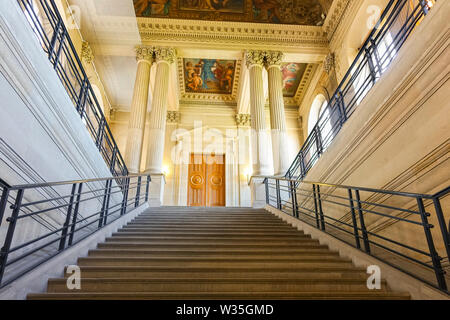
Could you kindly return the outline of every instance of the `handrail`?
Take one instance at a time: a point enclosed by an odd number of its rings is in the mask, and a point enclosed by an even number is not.
[[[306,139],[284,177],[302,180],[329,146],[343,126],[370,90],[386,71],[405,42],[420,21],[430,10],[429,1],[421,0],[390,0],[388,4],[360,50],[335,91],[311,132]],[[415,2],[418,2],[412,11],[410,7]]]
[[[388,264],[409,274],[414,277],[435,287],[448,294],[449,278],[445,276],[446,271],[442,264],[450,258],[450,234],[440,201],[450,194],[450,186],[432,195],[384,190],[378,189],[298,180],[278,177],[260,176],[255,176],[251,178],[263,179],[266,196],[266,204],[294,217],[330,235],[346,242]],[[386,226],[397,223],[395,233],[380,233],[380,222]],[[417,227],[422,228],[422,240],[419,232],[415,231]],[[434,272],[435,282],[432,275],[427,275],[429,270]],[[440,227],[433,233],[434,223]],[[417,266],[425,268],[419,270]]]
[[[0,179],[0,223],[5,220],[7,232],[0,241],[2,247],[0,251],[0,287],[7,285],[19,277],[117,219],[148,201],[149,197],[150,174],[113,177],[20,185],[10,186]],[[42,227],[41,221],[52,221],[52,229]]]
[[[37,7],[30,0],[17,0],[19,5],[23,11],[41,45],[62,83],[87,129],[91,135],[98,149],[113,175],[118,176],[127,176],[128,170],[99,103],[85,70],[54,0],[36,0]],[[47,21],[46,26],[51,28],[45,28],[43,19]]]
[[[436,197],[441,197],[446,194],[450,192],[450,187],[447,187],[433,195],[429,194],[414,193],[408,192],[387,190],[385,189],[380,189],[365,187],[359,187],[346,185],[342,185],[326,183],[316,182],[303,180],[300,182],[306,184],[337,188],[343,188],[363,191],[380,193],[410,197],[419,197],[428,199],[432,199]],[[253,176],[250,178],[272,179],[276,179],[280,181],[285,181],[298,183],[298,180],[294,179],[291,179],[283,177],[263,176]]]

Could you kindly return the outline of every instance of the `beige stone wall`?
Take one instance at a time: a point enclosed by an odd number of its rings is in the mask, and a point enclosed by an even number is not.
[[[417,28],[400,51],[390,68],[375,85],[336,137],[332,144],[308,174],[306,180],[420,193],[432,194],[450,185],[450,117],[450,107],[448,96],[450,89],[449,75],[450,53],[448,46],[450,34],[447,21],[450,14],[450,2],[442,1],[437,3],[430,13]],[[378,233],[406,243],[417,248],[426,249],[426,243],[423,236],[423,229],[409,226],[402,222],[388,223],[383,219],[367,215],[368,228]],[[431,214],[430,221],[436,227],[432,229],[435,239],[441,239],[433,208],[426,203],[426,208]],[[407,201],[397,198],[385,201],[407,208],[417,209],[415,201]],[[349,219],[348,213],[329,206],[325,210],[337,219],[347,213],[345,220]],[[442,201],[447,223],[450,218],[449,195]],[[438,249],[443,256],[442,243],[441,240]]]

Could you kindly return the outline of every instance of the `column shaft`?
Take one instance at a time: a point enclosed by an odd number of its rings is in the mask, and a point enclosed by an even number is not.
[[[138,173],[140,169],[143,139],[144,135],[146,113],[147,109],[150,77],[151,62],[143,59],[138,61],[136,77],[133,96],[131,105],[131,109],[127,136],[127,140],[125,156],[125,161],[128,167],[130,173]]]
[[[151,113],[150,113],[149,136],[149,145],[145,172],[156,173],[162,173],[162,165],[164,149],[164,145],[166,122],[169,76],[169,62],[162,60],[158,62],[157,66]]]
[[[263,87],[262,66],[261,64],[254,64],[249,66],[250,86],[250,101],[251,117],[252,139],[252,151],[253,175],[268,175],[272,174],[270,166],[268,147],[267,142],[269,137],[266,130],[265,107],[264,109],[265,103]]]
[[[274,164],[275,174],[278,175],[284,174],[289,168],[288,148],[287,141],[286,121],[282,88],[282,74],[279,65],[272,65],[268,67],[269,100],[270,108],[270,116],[272,139],[272,147]]]

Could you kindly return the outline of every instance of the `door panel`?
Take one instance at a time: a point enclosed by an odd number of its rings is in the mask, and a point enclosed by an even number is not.
[[[224,155],[207,155],[207,166],[206,164],[207,171],[206,178],[207,176],[207,205],[212,207],[215,206],[225,206],[225,170]]]
[[[188,206],[225,206],[225,155],[211,155],[191,154],[188,175]]]
[[[203,155],[191,154],[189,167],[188,174],[188,206],[206,206],[206,162]]]

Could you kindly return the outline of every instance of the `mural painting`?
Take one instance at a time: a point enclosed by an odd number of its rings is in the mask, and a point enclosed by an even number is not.
[[[281,66],[283,85],[283,95],[286,97],[291,97],[295,96],[297,90],[300,82],[306,69],[307,64],[297,63],[285,63]]]
[[[231,21],[284,24],[315,25],[321,25],[325,18],[324,12],[327,8],[322,7],[320,0],[133,0],[137,17],[162,17],[182,19],[190,19],[216,21]]]
[[[185,81],[185,88],[186,92],[208,93],[221,94],[231,94],[232,92],[235,71],[236,61],[232,60],[202,59],[183,58]]]

